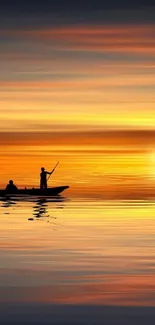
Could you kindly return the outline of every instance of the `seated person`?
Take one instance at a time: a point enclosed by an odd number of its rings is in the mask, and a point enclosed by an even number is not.
[[[18,189],[16,186],[16,184],[15,186],[12,180],[9,180],[9,183],[6,187],[6,192],[11,193],[17,193]]]

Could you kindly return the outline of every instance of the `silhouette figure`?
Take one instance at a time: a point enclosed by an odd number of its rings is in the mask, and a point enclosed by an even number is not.
[[[13,182],[13,180],[9,180],[9,183],[6,187],[6,192],[9,193],[17,193],[18,192],[18,188],[16,186]]]
[[[44,167],[41,168],[40,179],[40,189],[43,191],[47,189],[47,177],[48,173],[50,176],[52,174],[54,170],[50,171],[52,172],[47,172]]]

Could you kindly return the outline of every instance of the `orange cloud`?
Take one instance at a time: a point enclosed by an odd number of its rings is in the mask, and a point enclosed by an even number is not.
[[[155,70],[154,56],[155,46],[154,33],[155,25],[142,25],[138,26],[130,25],[104,26],[71,26],[60,28],[21,30],[4,30],[4,37],[8,35],[8,40],[3,49],[3,53],[0,57],[3,61],[2,66],[2,73],[4,77],[0,79],[1,99],[1,109],[0,116],[2,124],[1,131],[42,131],[59,130],[88,129],[123,128],[153,129],[155,117],[154,106],[155,96],[154,91],[155,77],[154,68]],[[17,47],[9,42],[10,38],[17,42]],[[9,45],[10,52],[8,55],[8,49],[6,45]],[[107,54],[113,52],[112,57]],[[86,49],[89,53],[83,53]],[[103,53],[93,53],[99,51]],[[134,57],[129,55],[134,53]]]
[[[147,150],[147,145],[155,143],[155,132],[153,131],[143,130],[139,131],[133,130],[128,130],[116,131],[112,130],[106,131],[72,131],[56,131],[60,126],[56,126],[55,132],[0,132],[0,145],[5,145],[18,144],[27,145],[31,144],[34,145],[40,145],[42,144],[49,145],[52,143],[53,146],[61,145],[86,146],[96,145],[94,146],[104,146],[108,147],[117,146],[125,148],[129,150],[129,148],[143,148],[143,150]],[[67,130],[68,130],[68,126],[66,126]]]
[[[76,50],[83,51],[81,50],[97,51],[106,52],[135,53],[144,55],[148,54],[152,56],[155,52],[155,40],[154,35],[155,25],[140,25],[142,26],[124,25],[108,26],[102,25],[104,26],[71,26],[60,28],[39,29],[16,31],[18,30],[10,31],[5,31],[4,34],[8,34],[14,37],[26,38],[35,40],[39,40],[54,41],[53,45],[59,48]]]

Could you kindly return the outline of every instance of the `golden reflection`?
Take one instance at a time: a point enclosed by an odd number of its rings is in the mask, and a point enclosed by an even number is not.
[[[14,206],[8,207],[10,213],[9,217],[3,213],[6,209],[2,202],[1,215],[1,229],[3,233],[3,238],[1,242],[1,259],[5,259],[5,268],[0,269],[0,283],[7,280],[4,290],[3,301],[18,302],[28,302],[88,304],[139,306],[155,306],[155,300],[153,295],[155,278],[154,273],[155,266],[154,261],[154,242],[155,206],[153,201],[114,201],[78,199],[66,201],[62,210],[62,202],[37,200],[33,202],[19,202]],[[27,217],[34,213],[34,209],[43,216],[48,212],[57,218],[56,222],[59,227],[59,231],[53,231],[53,224],[45,222],[28,222]],[[13,276],[15,286],[7,288]]]

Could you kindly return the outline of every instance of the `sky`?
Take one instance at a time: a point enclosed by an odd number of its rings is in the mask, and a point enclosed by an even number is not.
[[[85,138],[100,139],[96,134],[100,133],[104,139],[105,132],[115,132],[114,138],[120,138],[119,132],[125,135],[129,132],[141,131],[140,136],[145,132],[147,138],[151,139],[148,130],[154,133],[155,112],[154,107],[155,93],[155,6],[152,1],[132,1],[128,2],[118,1],[110,1],[106,3],[102,1],[55,1],[35,1],[2,1],[0,17],[0,115],[1,124],[0,144],[24,142],[25,133],[28,144],[31,140],[33,132],[35,144],[38,138],[43,142],[47,134],[51,135],[57,133],[58,142],[62,142],[62,134],[69,138],[72,138],[73,144],[77,141],[77,134],[85,134]]]

